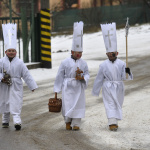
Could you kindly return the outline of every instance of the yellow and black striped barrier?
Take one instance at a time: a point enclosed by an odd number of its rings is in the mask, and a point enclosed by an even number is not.
[[[48,9],[44,9],[40,11],[41,21],[41,59],[42,67],[45,68],[52,68],[51,57],[51,33],[50,18],[50,10]]]

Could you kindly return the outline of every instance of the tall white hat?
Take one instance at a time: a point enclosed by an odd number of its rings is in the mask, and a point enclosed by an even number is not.
[[[16,51],[17,41],[17,24],[13,24],[9,23],[7,24],[2,24],[3,34],[4,41],[5,51],[9,49],[15,49]]]
[[[116,24],[114,21],[113,23],[107,24],[101,24],[102,34],[103,32],[103,37],[105,45],[106,51],[109,52],[113,52],[117,51],[117,44],[116,29]]]
[[[72,47],[72,51],[76,51],[81,52],[83,51],[83,27],[84,23],[81,21],[79,22],[75,22],[73,28],[73,36]]]

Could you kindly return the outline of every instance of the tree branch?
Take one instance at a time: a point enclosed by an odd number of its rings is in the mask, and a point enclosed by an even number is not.
[[[6,0],[1,0],[1,1],[5,6],[8,10],[9,8],[9,2],[6,1],[8,0],[4,1]],[[18,16],[21,16],[17,13],[12,9],[12,13],[13,13]]]
[[[143,0],[146,5],[150,8],[150,5],[147,0]]]

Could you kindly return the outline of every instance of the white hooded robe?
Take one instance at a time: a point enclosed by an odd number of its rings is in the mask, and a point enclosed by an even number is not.
[[[126,80],[126,76],[125,69],[126,65],[124,62],[117,58],[113,63],[108,59],[103,62],[100,66],[98,73],[94,82],[92,93],[92,95],[97,96],[99,96],[99,94],[102,87],[102,92],[103,100],[107,116],[108,120],[110,118],[115,118],[119,120],[123,119],[122,118],[122,106],[124,99],[124,85],[123,80]],[[128,76],[128,80],[129,80],[133,79],[132,72],[130,76]]]
[[[10,62],[8,57],[6,56],[1,59],[0,60],[0,113],[9,112],[12,114],[16,114],[16,115],[21,113],[22,106],[23,100],[23,83],[21,77],[24,80],[30,90],[33,90],[37,88],[37,84],[36,83],[30,74],[26,66],[22,60],[17,57],[14,57],[11,62]],[[9,74],[10,74],[12,82],[12,84],[13,85],[9,86],[6,84],[1,82],[1,80],[3,77],[3,67],[7,72]]]
[[[54,85],[54,92],[60,93],[58,92],[62,91],[62,114],[64,117],[75,118],[81,118],[85,117],[85,95],[84,90],[87,88],[89,79],[89,75],[87,63],[83,60],[81,58],[75,61],[75,60],[70,57],[71,58],[66,58],[61,64],[58,71]],[[84,81],[80,81],[75,79],[77,67],[83,71]]]

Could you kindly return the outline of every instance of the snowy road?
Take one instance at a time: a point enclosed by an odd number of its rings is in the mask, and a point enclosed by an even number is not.
[[[150,56],[134,58],[132,62],[130,62],[130,67],[134,75],[134,80],[130,82],[128,81],[125,82],[125,101],[123,107],[123,120],[119,124],[119,130],[116,132],[109,132],[106,126],[107,122],[104,107],[102,101],[102,95],[98,98],[91,95],[91,91],[92,87],[97,71],[98,70],[92,70],[90,73],[91,76],[88,89],[86,91],[86,118],[82,119],[81,131],[66,131],[64,122],[61,113],[52,113],[48,112],[48,98],[53,97],[53,88],[54,78],[49,81],[38,82],[39,88],[32,94],[25,85],[24,90],[24,101],[23,105],[22,116],[23,125],[21,131],[15,131],[11,120],[9,129],[0,128],[0,150],[149,150],[150,148],[150,91],[150,68],[149,61]]]
[[[7,130],[0,127],[0,150],[150,150],[150,62],[150,25],[148,24],[139,26],[131,27],[128,38],[129,54],[129,64],[134,76],[134,81],[125,81],[125,99],[123,107],[123,120],[119,122],[119,130],[116,132],[110,132],[107,128],[107,121],[101,93],[99,97],[93,97],[91,94],[92,86],[98,70],[99,64],[106,59],[104,45],[101,31],[96,33],[84,34],[84,48],[83,59],[87,60],[90,72],[90,80],[88,88],[86,91],[86,117],[82,120],[81,131],[66,131],[64,121],[60,113],[52,113],[48,112],[48,99],[54,96],[53,89],[54,79],[61,61],[70,55],[69,52],[56,53],[57,50],[65,51],[70,49],[72,41],[72,36],[57,36],[52,38],[52,49],[54,53],[52,53],[52,69],[41,69],[29,70],[37,82],[39,87],[34,93],[30,92],[25,85],[24,88],[24,99],[22,113],[22,130],[17,132],[14,129],[11,117],[10,126]],[[117,30],[118,44],[119,58],[125,61],[125,36],[124,29]],[[61,94],[57,96],[61,98]],[[0,118],[0,124],[1,122],[1,116]]]

